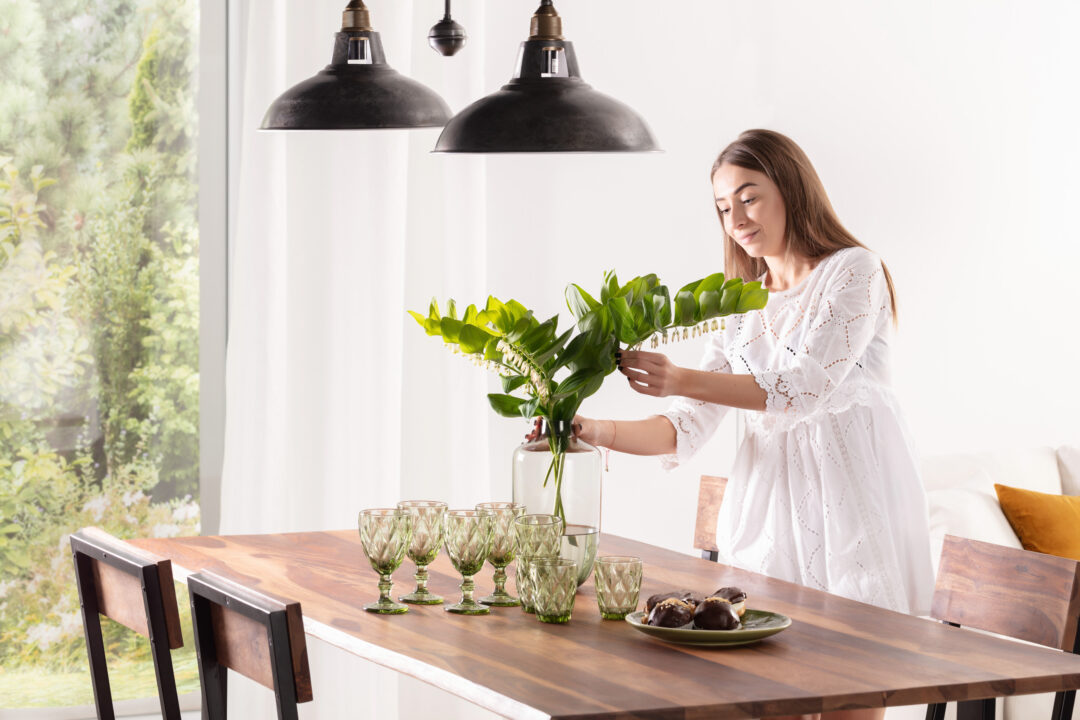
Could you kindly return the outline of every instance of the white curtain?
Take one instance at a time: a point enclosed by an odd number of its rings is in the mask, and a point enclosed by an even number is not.
[[[484,285],[483,160],[471,158],[448,163],[430,154],[439,130],[275,133],[255,131],[275,96],[328,64],[344,0],[304,2],[233,0],[231,142],[239,148],[231,216],[226,442],[221,498],[223,534],[355,528],[358,509],[391,505],[406,497],[440,498],[464,506],[488,499],[487,462],[470,466],[453,460],[477,451],[487,420],[482,376],[445,384],[411,348],[432,342],[404,311],[433,294],[480,295]],[[476,718],[478,709],[391,672],[311,640],[315,702],[302,707],[306,717],[414,717],[435,693],[453,715]],[[372,2],[372,17],[393,68],[433,87],[456,109],[481,92],[482,42],[453,60],[438,57],[426,45],[426,31],[442,14],[432,3]],[[238,677],[230,686],[230,711],[237,717],[272,717],[271,694]],[[475,23],[483,21],[480,1],[458,4]]]

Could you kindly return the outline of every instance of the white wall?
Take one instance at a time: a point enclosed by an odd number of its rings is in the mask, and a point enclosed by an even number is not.
[[[611,0],[559,0],[565,35],[574,42],[585,80],[631,105],[646,117],[666,152],[647,156],[497,156],[486,159],[485,277],[478,292],[447,279],[442,291],[482,302],[485,292],[516,297],[541,313],[562,311],[561,290],[569,280],[596,287],[608,267],[625,276],[656,271],[671,286],[722,268],[720,238],[707,176],[716,153],[742,129],[765,126],[787,133],[803,146],[815,164],[845,225],[889,263],[897,285],[901,317],[895,352],[895,385],[922,454],[1045,444],[1080,443],[1077,318],[1071,281],[1080,262],[1080,240],[1073,207],[1080,190],[1080,102],[1075,91],[1080,45],[1068,41],[1080,18],[1080,5],[1067,2],[951,2],[867,3],[856,0],[811,3]],[[699,473],[726,474],[734,449],[734,423],[728,421],[704,459],[666,475],[652,459],[614,457],[605,485],[604,529],[688,551]],[[483,35],[487,92],[507,81],[534,2],[486,3]],[[586,414],[627,419],[646,415],[667,404],[634,394],[616,376],[582,408]],[[492,487],[509,495],[508,458],[523,428],[513,421],[491,418],[486,427]],[[447,175],[478,166],[475,160],[433,158]],[[676,346],[678,360],[694,365],[700,343]],[[461,363],[438,371],[462,380],[476,370]],[[423,362],[448,363],[434,349],[417,346]],[[411,307],[425,305],[434,289],[407,298]],[[648,495],[655,482],[672,487],[668,495]],[[474,392],[462,401],[482,406],[485,400]]]

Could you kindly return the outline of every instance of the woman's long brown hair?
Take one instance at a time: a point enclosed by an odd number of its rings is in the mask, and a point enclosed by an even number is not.
[[[763,173],[777,185],[786,208],[786,240],[788,250],[812,260],[819,260],[839,249],[850,247],[866,247],[840,223],[820,179],[804,151],[787,136],[771,130],[753,129],[744,132],[720,153],[712,167],[710,180],[723,163]],[[747,280],[758,278],[768,269],[763,258],[753,258],[725,231],[725,272],[730,277],[741,277]],[[889,291],[894,323],[897,309],[894,285],[888,267],[881,263]],[[723,219],[716,209],[723,228]]]

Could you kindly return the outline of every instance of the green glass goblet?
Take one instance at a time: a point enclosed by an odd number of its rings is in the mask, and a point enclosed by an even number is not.
[[[447,512],[445,546],[451,561],[455,568],[462,576],[462,597],[460,601],[445,608],[447,612],[470,615],[489,614],[491,609],[473,599],[474,585],[473,576],[482,569],[491,547],[494,521],[494,513],[489,510],[451,510]]]
[[[597,601],[602,619],[610,620],[622,620],[637,607],[642,576],[642,563],[640,558],[629,556],[602,556],[596,560],[594,578]]]
[[[570,621],[576,595],[578,566],[572,560],[556,557],[532,558],[529,564],[529,574],[537,620],[547,623],[566,623]]]
[[[523,611],[529,613],[534,612],[528,568],[531,558],[558,556],[561,548],[563,528],[563,522],[558,516],[543,514],[528,514],[515,519],[513,524],[516,543],[517,560],[515,578],[517,590]]]
[[[413,515],[415,519],[412,539],[407,552],[408,557],[416,566],[415,578],[416,586],[414,591],[399,598],[401,602],[422,605],[436,605],[445,602],[442,597],[431,592],[427,589],[428,573],[427,568],[436,558],[444,540],[445,522],[447,503],[439,501],[400,501],[397,506]]]
[[[403,510],[382,508],[362,510],[359,515],[359,532],[364,551],[372,567],[380,576],[380,596],[379,601],[362,606],[367,611],[382,614],[400,614],[409,611],[407,606],[393,601],[389,595],[392,586],[391,575],[400,565],[410,544],[414,521],[414,516]]]
[[[513,528],[513,523],[515,519],[524,515],[526,511],[525,506],[519,503],[507,502],[489,502],[476,505],[477,510],[487,509],[494,513],[494,525],[491,551],[488,556],[488,561],[494,568],[494,577],[495,589],[493,593],[480,599],[479,602],[489,606],[510,607],[519,605],[520,601],[505,590],[507,575],[505,568],[515,557],[516,538]]]

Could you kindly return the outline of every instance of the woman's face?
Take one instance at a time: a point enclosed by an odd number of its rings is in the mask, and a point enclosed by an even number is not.
[[[778,188],[764,173],[740,167],[724,162],[717,170],[712,179],[715,201],[720,214],[725,232],[753,258],[782,256],[786,248],[786,216],[784,203]]]

